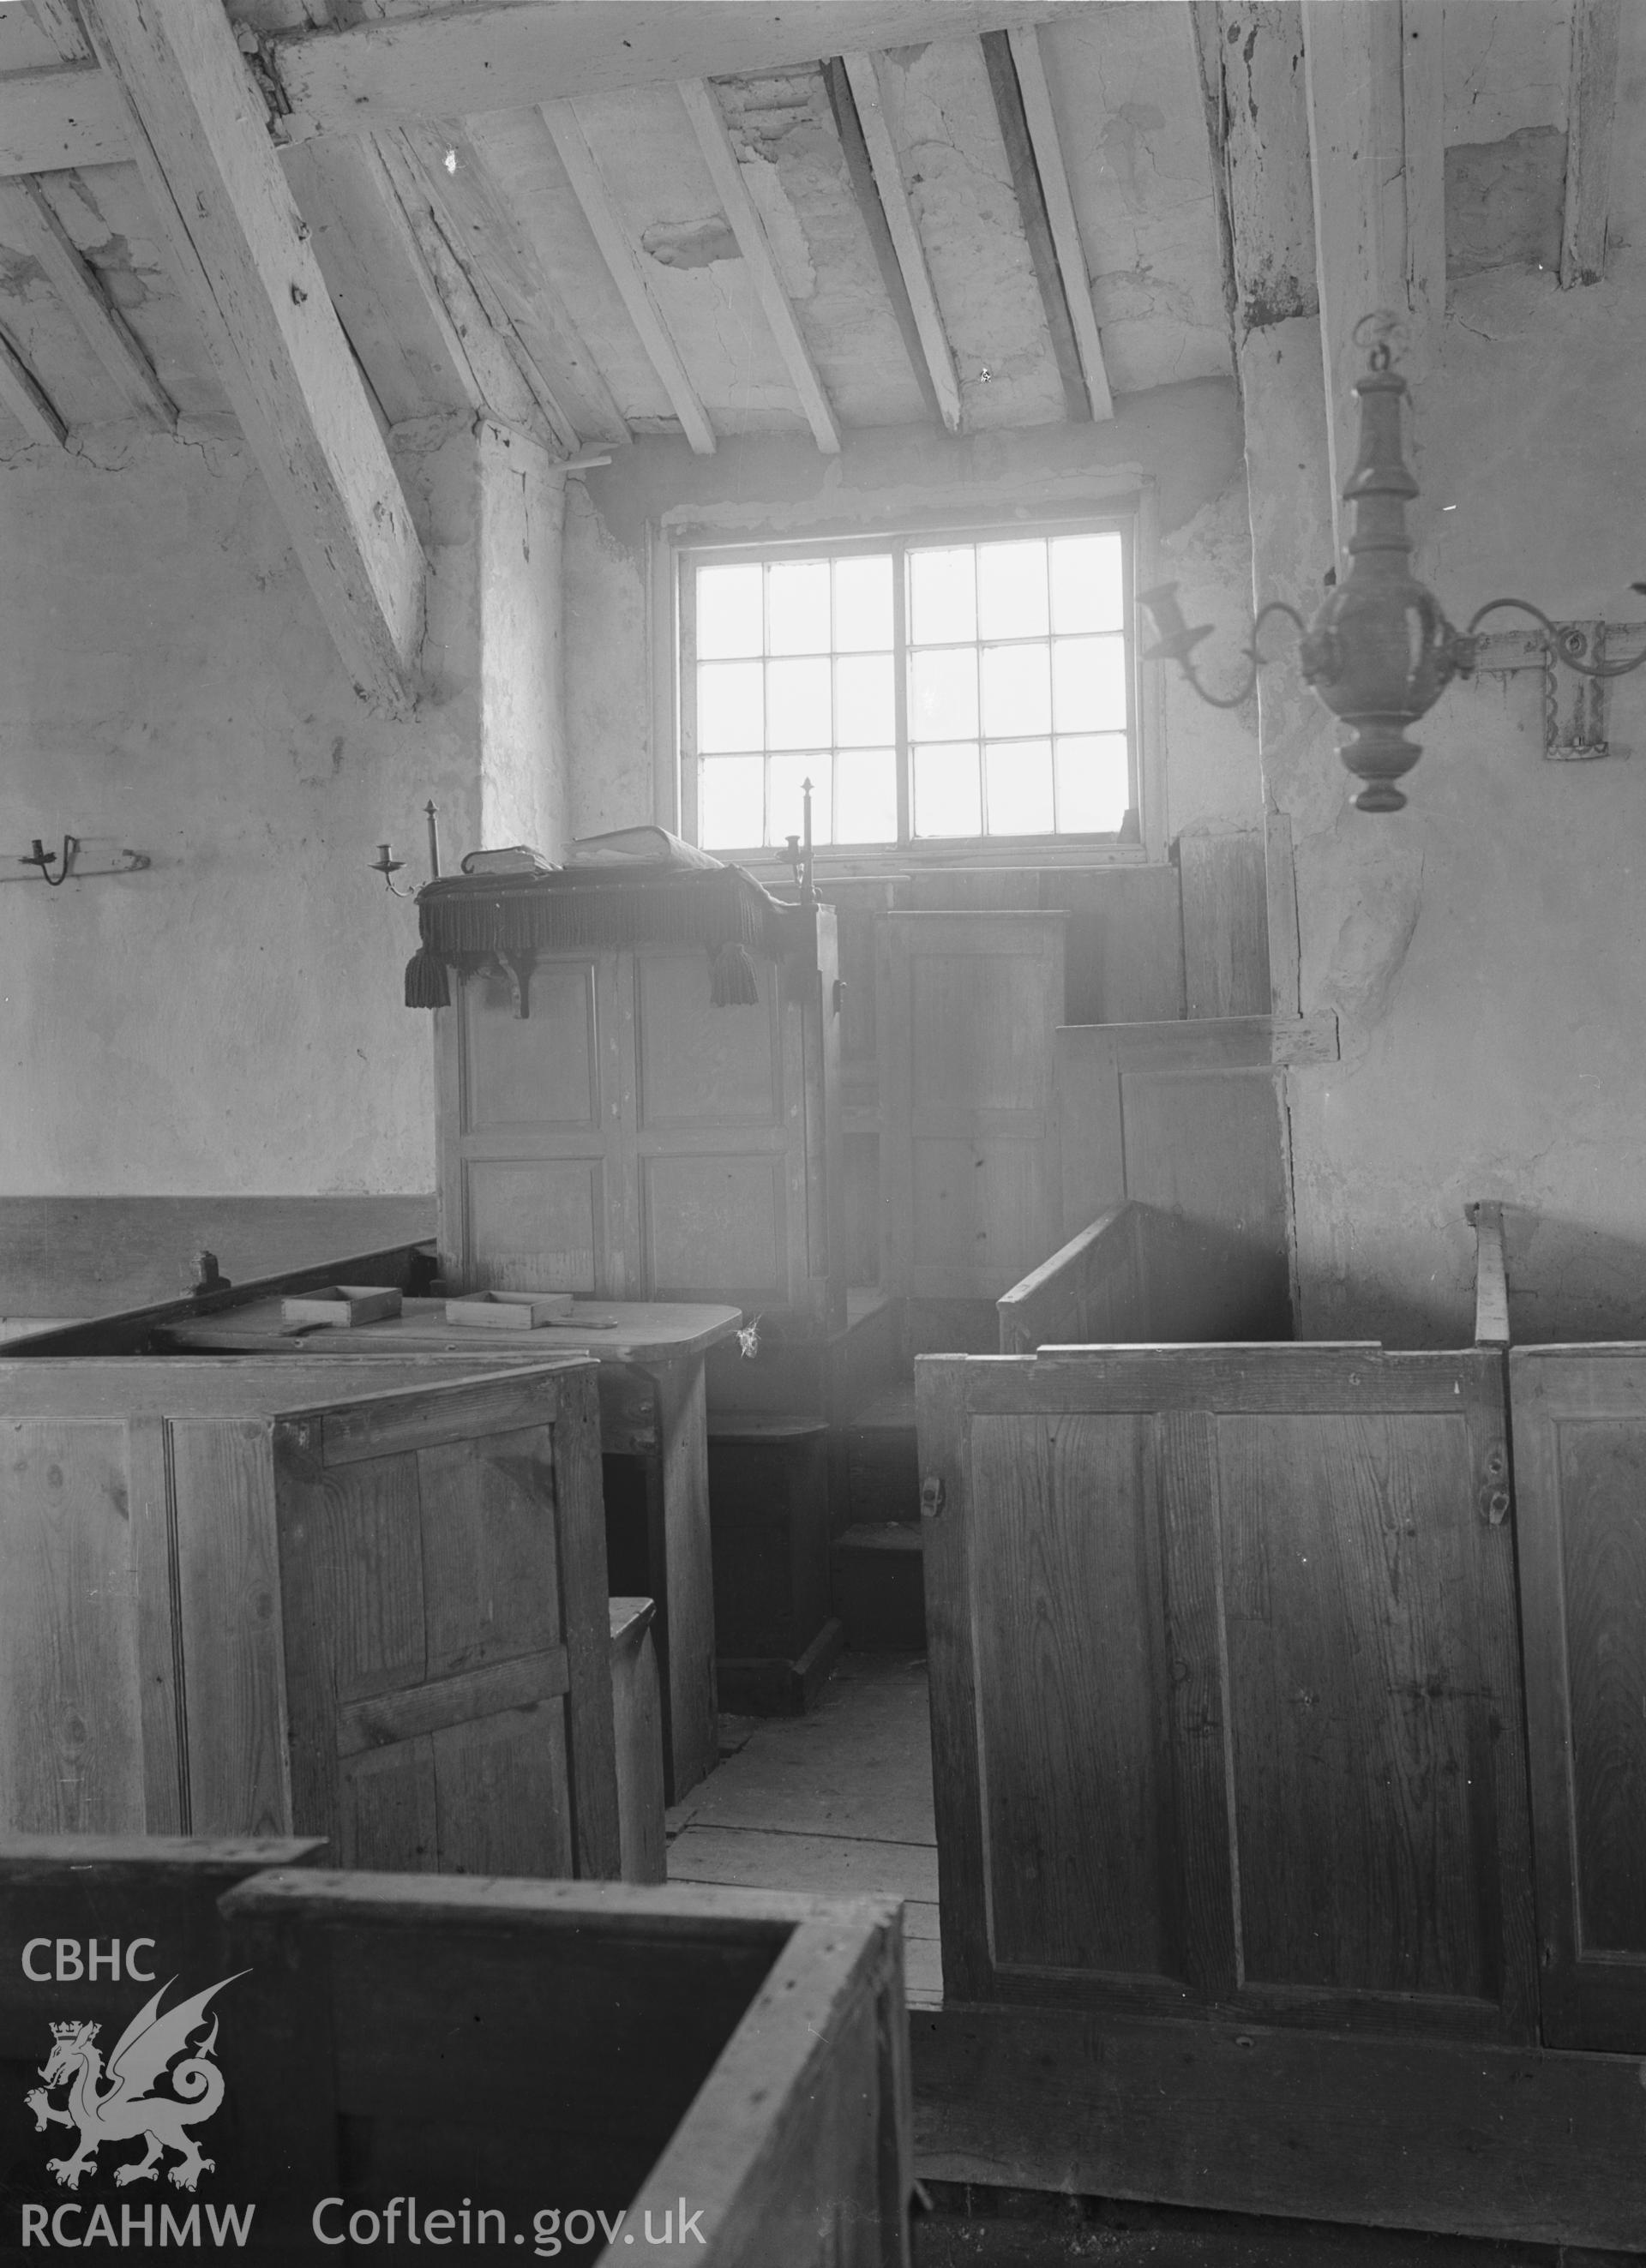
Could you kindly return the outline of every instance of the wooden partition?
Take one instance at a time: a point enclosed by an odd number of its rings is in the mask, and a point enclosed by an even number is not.
[[[0,1844],[0,1932],[11,1955],[0,1974],[0,2072],[10,2091],[0,2144],[8,2257],[99,2243],[104,2221],[129,2245],[284,2264],[416,2242],[449,2259],[687,2260],[723,2268],[907,2268],[912,2151],[901,1934],[896,1904],[724,1890],[318,1873],[302,1844],[10,1838]],[[83,2139],[70,2110],[79,2048],[107,2056],[158,2001],[182,2022],[153,2068],[193,2058],[187,2080],[151,2088],[155,2118],[122,2124],[114,2109],[69,2185],[57,2176]],[[111,2107],[152,2085],[132,2071],[100,2082]],[[45,2082],[58,2025],[91,2024]],[[159,2161],[146,2183],[126,2185],[144,2155]]]
[[[895,913],[880,922],[877,1019],[882,1065],[881,1101],[882,1286],[922,1300],[993,1301],[1059,1241],[1058,1171],[1052,1084],[1052,1035],[1064,1011],[1064,914],[1003,910],[996,913]]]
[[[1127,1202],[1102,1215],[1032,1270],[995,1304],[1000,1354],[1029,1354],[1048,1344],[1175,1344],[1214,1340],[1229,1316],[1228,1287],[1207,1270],[1207,1239],[1202,1227],[1155,1207]],[[1263,1294],[1253,1302],[1262,1320]]]
[[[1049,1351],[1035,1360],[926,1357],[916,1367],[921,1465],[928,1506],[925,1550],[946,1992],[956,1999],[1177,2013],[1220,2010],[1267,2024],[1524,2041],[1535,2030],[1535,1971],[1511,1535],[1488,1511],[1507,1469],[1500,1366],[1487,1354],[1386,1354],[1374,1345]]]
[[[1284,1339],[1292,1330],[1287,1246],[1287,1200],[1268,1016],[1226,1017],[1130,1025],[1067,1026],[1056,1034],[1056,1105],[1062,1187],[1062,1235],[1070,1236],[1129,1200],[1145,1204],[1173,1226],[1178,1264],[1159,1270],[1152,1304],[1155,1335],[1171,1340]]]
[[[434,1235],[435,1208],[432,1195],[425,1197],[0,1197],[0,1320],[88,1317],[188,1297],[197,1279],[196,1258],[203,1248],[214,1254],[225,1281],[236,1283],[327,1263],[330,1255],[372,1252],[393,1261],[394,1249]]]
[[[907,2205],[912,2176],[901,1936],[894,1903],[840,1903],[717,1889],[453,1882],[275,1873],[250,1881],[224,1901],[232,1959],[248,1970],[243,2006],[267,2049],[255,2107],[272,2218],[309,2242],[314,2202],[334,2197],[327,2233],[342,2234],[353,2213],[385,2215],[391,2198],[447,2212],[446,2242],[459,2235],[460,2199],[499,2213],[506,2237],[558,2235],[570,2260],[688,2259],[715,2268],[907,2268]],[[579,2207],[622,2233],[579,2245],[565,2215]]]
[[[0,1363],[8,1451],[0,1463],[0,1823],[20,1832],[320,1834],[343,1864],[496,1873],[617,1875],[619,1859],[596,1367],[586,1360],[488,1373],[467,1366],[357,1365],[284,1359]]]
[[[1509,1356],[1539,1901],[1545,2037],[1554,2045],[1646,2054],[1646,1345],[1598,1344],[1517,1349]]]

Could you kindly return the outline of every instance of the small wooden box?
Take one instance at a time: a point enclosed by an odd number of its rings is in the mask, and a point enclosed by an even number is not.
[[[281,1312],[284,1322],[345,1328],[366,1324],[401,1314],[403,1298],[400,1289],[337,1285],[302,1294],[288,1295],[281,1300]]]
[[[573,1311],[573,1296],[569,1292],[487,1292],[447,1299],[444,1307],[447,1323],[503,1330],[541,1328],[550,1324],[571,1322]]]
[[[347,1366],[294,1354],[273,1359],[22,1361],[0,1364],[7,1448],[0,1465],[0,1830],[27,1832],[325,1836],[336,1864],[494,1874],[617,1875],[619,1859],[595,1365],[587,1359],[487,1373],[470,1363]]]

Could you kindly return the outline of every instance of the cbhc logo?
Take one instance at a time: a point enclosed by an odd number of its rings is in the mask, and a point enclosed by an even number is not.
[[[72,1939],[52,1939],[41,1936],[30,1939],[23,1948],[21,1959],[24,1974],[33,1982],[95,1981],[101,1974],[117,1981],[122,1973],[122,1947],[120,1939],[107,1940],[106,1950],[95,1938],[82,1942]],[[154,1981],[154,1970],[136,1965],[139,1953],[152,1953],[156,1940],[145,1936],[127,1941],[123,1955],[123,1973],[131,1981]],[[36,1954],[48,1960],[55,1955],[55,1965],[35,1966]]]

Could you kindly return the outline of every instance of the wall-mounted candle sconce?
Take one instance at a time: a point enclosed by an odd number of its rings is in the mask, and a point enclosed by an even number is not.
[[[92,855],[107,857],[109,864],[83,864],[80,854],[85,847],[83,838],[65,832],[61,851],[47,850],[40,837],[32,838],[30,851],[0,858],[0,880],[20,881],[39,878],[50,888],[60,888],[67,879],[80,880],[148,870],[151,862],[147,855],[124,849]],[[23,871],[4,872],[6,866]]]
[[[813,784],[808,777],[802,781],[803,836],[792,834],[786,837],[786,850],[796,890],[802,903],[815,903],[816,897],[813,869],[814,855],[812,818]]]
[[[380,875],[389,894],[402,897],[416,896],[416,889],[398,887],[392,880],[393,875],[403,868],[405,860],[394,857],[391,843],[384,843],[378,845],[378,857],[371,865],[371,871]],[[424,806],[427,827],[428,849],[431,880],[438,880],[440,873],[437,808],[431,799]]]
[[[74,851],[78,847],[76,838],[65,833],[61,857],[61,870],[54,880],[50,869],[57,854],[45,852],[41,837],[33,838],[31,851],[19,863],[38,868],[43,880],[48,887],[59,887],[68,876]]]

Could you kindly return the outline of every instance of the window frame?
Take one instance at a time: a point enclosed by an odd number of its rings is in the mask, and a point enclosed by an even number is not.
[[[1151,500],[1146,490],[1010,517],[984,518],[976,512],[919,518],[875,528],[819,528],[802,535],[765,527],[737,531],[702,525],[669,531],[668,682],[673,695],[670,778],[659,784],[661,819],[694,843],[698,840],[700,763],[696,740],[695,577],[702,565],[893,553],[897,840],[875,843],[818,843],[816,855],[832,870],[887,871],[915,865],[1141,862],[1157,829],[1158,770],[1151,726],[1157,707],[1137,631],[1135,593],[1152,563]],[[912,833],[912,757],[908,733],[907,555],[912,549],[1112,531],[1122,543],[1122,631],[1127,645],[1126,718],[1133,828],[1109,832],[916,836]],[[787,871],[787,855],[782,845],[717,848],[715,855],[750,866]]]

